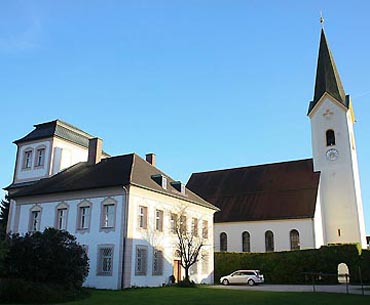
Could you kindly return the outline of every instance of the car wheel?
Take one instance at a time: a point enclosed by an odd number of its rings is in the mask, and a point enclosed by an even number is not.
[[[251,286],[255,285],[255,282],[251,279],[249,280],[247,281],[249,282],[247,282],[249,286]]]
[[[229,284],[229,281],[226,279],[225,278],[222,282],[222,284],[226,286],[227,285]]]

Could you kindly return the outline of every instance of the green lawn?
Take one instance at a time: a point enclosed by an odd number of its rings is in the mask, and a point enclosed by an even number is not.
[[[91,298],[63,304],[110,305],[120,304],[125,305],[140,305],[142,304],[163,305],[230,305],[235,304],[240,305],[244,304],[253,305],[322,305],[326,304],[345,305],[353,305],[370,304],[370,296],[321,293],[302,292],[298,293],[292,292],[287,293],[283,292],[270,292],[252,291],[213,289],[204,287],[200,288],[185,288],[168,287],[164,288],[150,288],[132,289],[120,291],[91,290]]]

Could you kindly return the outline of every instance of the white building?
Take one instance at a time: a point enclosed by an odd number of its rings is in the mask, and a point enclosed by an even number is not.
[[[309,105],[308,114],[311,124],[313,159],[301,160],[256,166],[221,170],[193,174],[187,183],[187,187],[209,202],[220,208],[221,212],[215,215],[215,251],[235,251],[258,252],[281,251],[314,248],[329,244],[358,243],[366,249],[366,240],[361,191],[353,125],[354,121],[354,114],[350,97],[345,93],[323,30],[321,34],[314,97]]]
[[[180,181],[175,181],[155,167],[155,154],[148,154],[145,160],[134,154],[111,157],[102,151],[102,141],[66,123],[57,120],[35,126],[35,130],[15,142],[18,148],[13,183],[7,188],[11,201],[8,228],[8,232],[21,233],[53,227],[71,232],[86,249],[90,260],[90,271],[84,286],[112,289],[136,286],[160,286],[168,282],[171,274],[178,280],[184,276],[180,263],[180,259],[176,254],[177,237],[173,230],[179,212],[186,208],[185,222],[189,230],[196,230],[205,243],[201,254],[201,260],[192,268],[191,279],[199,283],[213,283],[213,215],[216,208],[190,191]]]

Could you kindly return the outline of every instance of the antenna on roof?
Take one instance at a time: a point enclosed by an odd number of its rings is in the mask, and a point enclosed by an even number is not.
[[[324,24],[325,20],[323,16],[322,11],[320,11],[320,20],[321,28],[325,27],[324,26]]]

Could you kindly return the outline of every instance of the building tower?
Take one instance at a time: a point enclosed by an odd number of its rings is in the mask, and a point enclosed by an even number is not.
[[[366,248],[366,240],[363,209],[356,149],[353,125],[355,120],[350,96],[345,94],[334,60],[326,39],[324,28],[321,33],[316,76],[316,80],[313,100],[309,105],[308,113],[311,123],[312,143],[314,166],[314,171],[321,171],[321,178],[318,198],[321,204],[323,224],[323,234],[324,244],[343,243],[360,243],[362,247]]]

